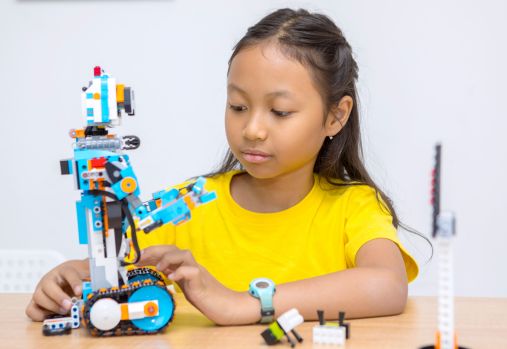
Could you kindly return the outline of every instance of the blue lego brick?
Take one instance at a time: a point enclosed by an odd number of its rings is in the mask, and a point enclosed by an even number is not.
[[[125,168],[120,172],[122,176],[123,177],[132,177],[137,180],[133,170],[132,167],[129,166]]]
[[[93,94],[91,93],[86,93],[86,98],[88,99],[92,99],[93,98]]]
[[[204,187],[204,185],[206,181],[203,177],[199,177],[192,187],[192,191],[197,194],[201,193]]]
[[[190,215],[190,210],[185,202],[181,199],[169,206],[162,209],[154,214],[154,221],[161,220],[165,224],[171,222],[174,224],[177,224],[183,221],[188,219]]]
[[[71,158],[69,161],[68,159],[69,174],[73,174],[74,172],[73,161]]]
[[[145,204],[140,206],[135,209],[136,215],[139,216],[140,219],[144,219],[147,215],[148,217],[148,209],[144,206],[148,204],[146,202]]]
[[[88,159],[84,159],[82,160],[76,160],[76,162],[77,180],[79,181],[79,188],[82,190],[89,190],[90,188],[89,181],[85,179],[84,180],[81,176],[82,172],[88,171]]]
[[[151,212],[152,211],[156,209],[157,209],[157,205],[155,200],[151,200],[145,203],[146,207],[147,205],[147,210]]]
[[[82,291],[83,289],[82,295],[82,299],[86,302],[88,295],[89,294],[93,291],[92,289],[91,282],[87,281],[86,281],[82,283]]]
[[[88,244],[87,227],[85,204],[81,201],[77,201],[76,204],[76,209],[78,225],[79,243],[82,244]]]
[[[93,108],[87,108],[87,116],[94,116],[94,112]]]
[[[177,198],[179,194],[179,190],[173,188],[168,191],[167,191],[161,196],[162,204],[163,205],[164,205],[173,201]]]
[[[108,77],[106,76],[102,76],[101,79],[101,97],[102,117],[102,122],[109,122],[110,120],[109,115],[110,117],[110,112],[108,102]]]
[[[156,200],[161,198],[162,196],[166,191],[167,190],[162,190],[157,192],[156,192],[152,194],[153,199]]]
[[[74,158],[76,161],[79,160],[90,160],[94,158],[107,157],[109,157],[110,162],[111,161],[117,161],[119,157],[116,153],[110,151],[104,150],[81,149],[80,149],[75,148],[74,153]]]
[[[111,188],[118,199],[119,200],[121,200],[130,194],[127,193],[125,192],[121,189],[121,181],[119,181],[112,185],[111,184]]]
[[[201,203],[207,203],[211,201],[216,199],[217,197],[216,193],[214,192],[211,192],[201,195],[199,199],[200,199]]]

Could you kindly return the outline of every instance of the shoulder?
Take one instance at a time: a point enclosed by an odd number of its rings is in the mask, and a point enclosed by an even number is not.
[[[329,181],[322,177],[317,176],[319,189],[326,200],[344,208],[347,216],[354,214],[354,212],[360,209],[370,208],[371,209],[381,208],[385,205],[379,194],[375,188],[366,184],[358,182],[349,182],[337,179],[333,179]]]

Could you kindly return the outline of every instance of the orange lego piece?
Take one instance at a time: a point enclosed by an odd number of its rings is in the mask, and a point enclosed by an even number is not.
[[[125,177],[127,178],[122,179],[120,183],[120,187],[124,192],[129,193],[129,194],[134,192],[137,188],[137,183],[134,178],[130,177]]]
[[[117,84],[116,88],[117,100],[118,103],[124,103],[124,85],[122,84]]]
[[[152,302],[147,302],[144,307],[144,311],[145,315],[149,317],[154,316],[156,315],[158,311],[158,307],[156,303]]]
[[[192,199],[188,196],[185,196],[184,199],[183,199],[191,211],[194,207],[195,209],[195,204]]]
[[[69,134],[71,138],[84,138],[85,136],[85,131],[82,129],[73,129],[69,131]]]
[[[127,320],[129,319],[128,304],[129,303],[124,303],[122,304],[121,305],[121,320]]]

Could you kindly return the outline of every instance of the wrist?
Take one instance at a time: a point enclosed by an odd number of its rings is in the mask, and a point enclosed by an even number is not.
[[[243,325],[257,323],[260,319],[259,305],[258,301],[249,295],[248,292],[239,292],[228,289],[226,293],[222,292],[219,298],[212,302],[213,306],[205,306],[199,309],[207,317],[216,324],[224,326],[235,325]]]
[[[232,324],[240,325],[253,324],[258,323],[261,319],[261,314],[260,309],[259,300],[251,296],[246,290],[245,292],[235,292],[235,296],[231,298],[231,309],[232,311],[231,316]]]

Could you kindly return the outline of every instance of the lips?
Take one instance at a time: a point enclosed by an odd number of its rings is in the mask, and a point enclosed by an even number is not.
[[[258,150],[250,149],[246,149],[241,151],[243,158],[247,161],[253,163],[260,163],[268,161],[271,157],[271,155],[267,153]]]

